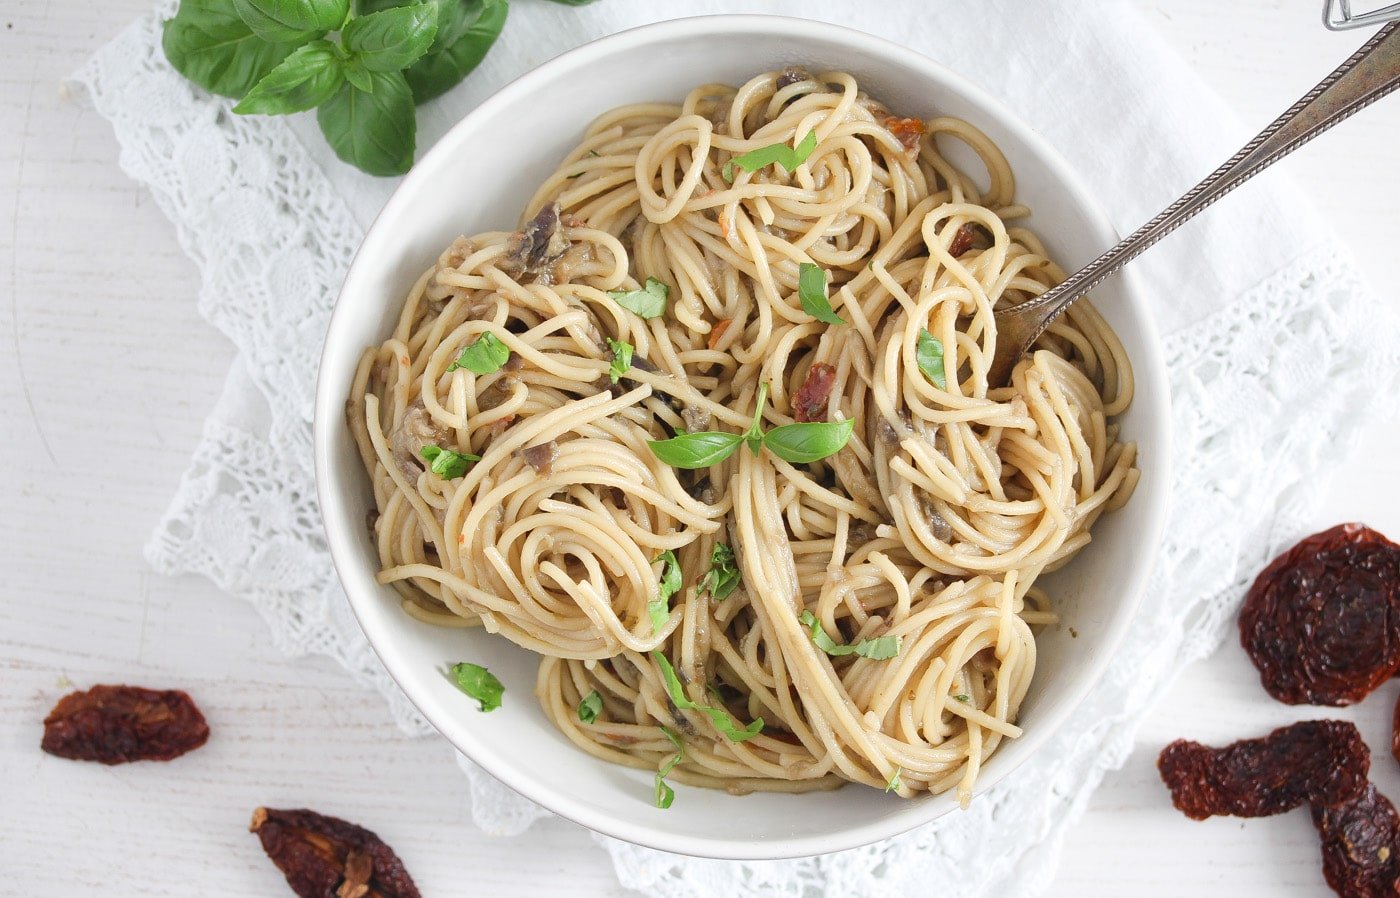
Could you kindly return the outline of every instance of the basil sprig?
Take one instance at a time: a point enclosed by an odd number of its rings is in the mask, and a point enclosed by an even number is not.
[[[682,576],[679,562],[673,550],[668,549],[654,559],[653,563],[661,563],[662,569],[660,574],[657,597],[649,602],[647,607],[654,633],[659,632],[665,625],[670,615],[670,600],[682,587]]]
[[[631,366],[635,348],[629,343],[606,338],[606,342],[612,354],[612,358],[609,368],[609,375],[611,383],[617,384]]]
[[[762,731],[765,721],[760,717],[746,727],[739,727],[726,710],[698,704],[687,696],[670,662],[662,652],[654,650],[651,654],[658,665],[671,702],[680,710],[694,710],[707,716],[716,729],[733,742],[742,742],[752,738]]]
[[[603,700],[598,690],[593,690],[578,703],[577,714],[580,721],[586,724],[593,724],[603,709]]]
[[[855,654],[873,660],[887,660],[897,656],[901,649],[901,637],[889,635],[865,639],[853,644],[838,644],[826,633],[817,617],[809,610],[804,610],[799,617],[801,623],[809,629],[814,644],[828,655],[837,657]]]
[[[827,273],[820,267],[812,263],[802,262],[799,266],[799,301],[803,309],[814,318],[825,323],[836,325],[846,323],[831,307],[827,294]]]
[[[684,469],[698,469],[717,464],[728,458],[741,443],[746,443],[756,456],[764,447],[780,458],[794,464],[806,464],[829,457],[844,448],[853,433],[854,419],[835,422],[806,422],[779,426],[765,433],[761,429],[761,418],[768,391],[767,383],[760,385],[756,412],[750,428],[743,434],[707,431],[682,434],[667,440],[649,441],[649,446],[658,459],[671,466]]]
[[[164,23],[162,46],[169,61],[183,76],[209,91],[242,100],[233,109],[240,114],[286,114],[317,108],[320,128],[338,157],[370,174],[393,175],[405,173],[413,161],[416,126],[414,106],[450,90],[479,64],[502,31],[509,0],[357,0],[353,14],[348,0],[182,0],[175,16]]]
[[[926,329],[920,329],[916,344],[916,361],[919,368],[930,381],[940,389],[947,390],[946,377],[944,368],[945,352],[943,343]]]
[[[732,182],[734,178],[734,170],[736,166],[750,173],[775,163],[783,167],[787,173],[791,173],[808,158],[817,146],[818,140],[814,131],[809,131],[803,139],[794,147],[781,143],[771,145],[743,154],[726,161],[722,169],[722,176],[726,182]]]
[[[722,543],[716,543],[712,550],[709,569],[698,583],[698,593],[703,594],[708,593],[713,600],[720,601],[726,599],[737,587],[741,580],[741,574],[735,563],[735,554],[730,547]]]
[[[510,349],[492,333],[486,332],[463,349],[457,358],[446,370],[450,372],[460,369],[466,369],[479,376],[492,373],[500,369],[509,359],[511,355]]]
[[[675,754],[668,758],[660,767],[655,775],[654,786],[654,802],[656,807],[660,809],[668,809],[674,801],[675,793],[671,786],[665,782],[665,778],[684,758],[684,745],[679,735],[673,730],[664,726],[658,727],[677,750]]]
[[[430,462],[430,470],[444,479],[451,480],[464,476],[472,464],[481,460],[480,456],[468,453],[461,453],[454,450],[444,449],[435,445],[426,445],[421,448],[421,456]]]
[[[481,711],[488,712],[501,707],[504,687],[500,680],[486,668],[469,662],[462,662],[452,666],[450,670],[459,689],[464,693],[477,700]]]
[[[660,317],[665,314],[669,292],[669,286],[655,277],[647,277],[642,290],[622,290],[608,291],[608,295],[622,307],[645,319]]]

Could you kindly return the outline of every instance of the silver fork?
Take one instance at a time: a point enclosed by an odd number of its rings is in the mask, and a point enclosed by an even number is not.
[[[1016,362],[1070,304],[1216,200],[1322,132],[1400,87],[1400,22],[1389,23],[1314,88],[1205,179],[1117,245],[1049,291],[1033,299],[995,312],[997,331],[996,347],[988,378],[990,387],[1007,384]]]

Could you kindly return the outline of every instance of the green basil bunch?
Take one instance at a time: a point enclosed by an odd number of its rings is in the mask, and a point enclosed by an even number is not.
[[[509,0],[357,0],[353,12],[350,0],[182,0],[175,16],[164,24],[163,49],[175,69],[205,90],[240,100],[233,110],[240,114],[285,114],[316,109],[318,124],[338,158],[370,174],[384,176],[404,174],[413,164],[416,134],[415,105],[438,96],[455,86],[483,60],[503,29]]]

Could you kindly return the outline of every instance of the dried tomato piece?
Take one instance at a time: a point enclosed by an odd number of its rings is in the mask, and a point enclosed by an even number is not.
[[[1359,524],[1344,524],[1306,538],[1273,561],[1257,578],[1248,593],[1239,621],[1242,644],[1261,674],[1264,687],[1275,699],[1292,704],[1348,705],[1359,701],[1400,669],[1400,548],[1377,532]]]
[[[1375,898],[1400,896],[1400,818],[1391,802],[1368,783],[1359,796],[1334,807],[1312,807],[1312,818],[1322,840],[1323,869],[1326,880],[1341,898]]]
[[[1308,802],[1318,805],[1333,805],[1356,797],[1366,785],[1370,761],[1369,752],[1355,726],[1347,721],[1305,721],[1276,730],[1264,738],[1240,741],[1219,750],[1186,739],[1173,742],[1164,749],[1158,760],[1159,774],[1171,792],[1174,805],[1190,818],[1202,820],[1214,815],[1257,817],[1279,814]]]
[[[881,117],[880,122],[896,139],[902,145],[907,155],[916,156],[919,150],[926,131],[926,124],[922,119],[900,117],[892,115]]]
[[[1400,762],[1400,700],[1398,700],[1393,714],[1392,755]]]
[[[967,252],[973,245],[974,238],[976,234],[976,227],[971,223],[966,223],[959,228],[948,248],[948,253],[956,258]]]
[[[802,423],[825,420],[827,416],[827,406],[835,378],[835,370],[833,366],[822,363],[814,363],[810,367],[802,385],[793,399],[794,420]]]
[[[343,820],[304,809],[280,810],[259,807],[254,813],[249,830],[258,835],[264,851],[285,876],[290,888],[302,898],[419,898],[419,891],[394,851],[373,832]]]
[[[45,719],[41,747],[45,752],[68,759],[94,761],[110,765],[142,760],[170,760],[204,745],[210,735],[207,722],[189,694],[178,690],[160,691],[131,686],[97,685],[88,690],[71,693],[60,700]]]

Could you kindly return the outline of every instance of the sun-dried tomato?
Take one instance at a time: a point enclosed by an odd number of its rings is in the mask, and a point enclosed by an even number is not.
[[[304,809],[286,810],[257,808],[249,830],[257,834],[267,855],[284,874],[290,887],[301,898],[418,898],[420,893],[398,857],[375,833],[349,822]]]
[[[810,367],[802,385],[794,397],[792,402],[795,421],[803,423],[826,420],[828,402],[835,378],[835,367],[822,363],[814,363]]]
[[[71,693],[60,700],[45,719],[41,747],[45,752],[68,759],[94,761],[110,765],[142,760],[170,760],[205,744],[210,733],[205,718],[187,693],[177,690],[160,691],[131,686],[97,685],[88,690]]]
[[[1312,817],[1321,838],[1324,874],[1329,885],[1343,898],[1393,898],[1400,895],[1400,818],[1391,802],[1368,783],[1359,796],[1334,807],[1312,807]]]
[[[972,247],[976,233],[976,226],[971,223],[966,223],[959,228],[948,248],[948,253],[956,258],[967,252]]]
[[[719,319],[712,328],[708,336],[707,343],[707,348],[711,350],[716,349],[725,332],[733,323],[733,319]]]
[[[1276,730],[1264,738],[1240,741],[1219,750],[1186,739],[1173,742],[1164,749],[1158,760],[1159,772],[1177,808],[1191,818],[1202,820],[1214,815],[1257,817],[1279,814],[1308,802],[1328,806],[1353,798],[1364,789],[1369,769],[1369,752],[1355,726],[1347,721],[1305,721]]]
[[[907,154],[912,156],[917,155],[926,131],[926,126],[923,120],[915,118],[907,118],[890,115],[882,118],[881,123],[899,142]]]
[[[1239,619],[1242,644],[1258,669],[1265,689],[1276,699],[1291,704],[1348,705],[1359,701],[1400,669],[1400,548],[1377,532],[1359,524],[1343,524],[1306,538],[1273,561],[1257,578],[1249,592]]]
[[[1396,708],[1393,714],[1392,729],[1392,753],[1396,760],[1400,762],[1400,700],[1397,700]]]

